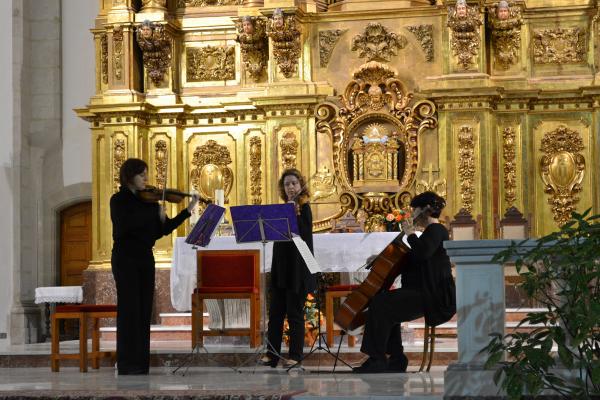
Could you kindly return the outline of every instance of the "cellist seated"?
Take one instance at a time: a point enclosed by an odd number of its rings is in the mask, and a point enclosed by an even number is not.
[[[353,369],[355,373],[407,372],[408,359],[404,353],[400,331],[401,323],[424,317],[427,325],[436,326],[450,320],[456,311],[455,283],[451,274],[451,266],[449,258],[442,243],[449,238],[448,230],[439,222],[439,217],[446,203],[443,198],[432,192],[425,192],[412,199],[410,205],[413,209],[413,217],[402,222],[402,229],[411,248],[409,255],[410,263],[401,271],[402,287],[394,290],[382,291],[373,297],[369,304],[361,350],[370,357],[359,367]],[[425,229],[419,238],[415,233],[415,226],[420,226]]]

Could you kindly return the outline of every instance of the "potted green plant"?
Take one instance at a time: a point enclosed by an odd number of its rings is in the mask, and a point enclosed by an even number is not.
[[[588,209],[584,214],[573,213],[573,218],[557,231],[539,239],[535,248],[525,251],[520,247],[524,242],[514,243],[507,249],[496,255],[495,261],[504,263],[514,260],[517,271],[523,279],[521,286],[529,297],[534,299],[540,304],[543,311],[529,313],[518,325],[532,324],[534,329],[524,332],[515,331],[505,335],[493,334],[490,343],[481,351],[488,353],[486,368],[498,368],[494,376],[495,383],[503,389],[510,398],[519,398],[524,395],[535,396],[546,390],[551,390],[566,398],[588,399],[600,395],[600,215],[591,216]],[[561,375],[561,370],[569,373]]]

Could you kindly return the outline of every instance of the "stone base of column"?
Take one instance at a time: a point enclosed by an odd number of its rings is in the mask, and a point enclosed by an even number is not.
[[[10,316],[10,329],[9,338],[11,344],[18,344],[37,343],[41,341],[43,331],[41,314],[43,309],[33,303],[13,307]]]

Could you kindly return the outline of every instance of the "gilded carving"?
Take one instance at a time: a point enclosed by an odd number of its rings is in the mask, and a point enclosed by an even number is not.
[[[108,83],[108,66],[109,68],[108,59],[108,38],[106,34],[102,34],[100,37],[101,49],[101,78],[103,83],[106,84]]]
[[[164,140],[158,140],[155,144],[155,159],[156,177],[156,181],[157,187],[161,189],[166,187],[168,161],[167,142]]]
[[[263,75],[268,63],[268,39],[266,35],[266,25],[265,20],[257,17],[244,16],[236,21],[238,33],[236,40],[240,45],[242,60],[247,72],[255,82],[259,81]]]
[[[178,4],[177,4],[179,8],[192,7],[220,6],[237,5],[242,5],[244,0],[178,0]]]
[[[430,100],[421,100],[410,106],[413,94],[407,90],[394,71],[387,65],[373,61],[365,64],[357,70],[340,98],[340,105],[328,102],[320,104],[316,109],[317,133],[332,137],[333,172],[336,185],[339,189],[340,213],[330,218],[337,218],[350,209],[354,215],[361,209],[369,215],[390,209],[399,202],[402,193],[406,194],[408,189],[414,184],[418,163],[418,136],[423,130],[437,127],[436,108]]]
[[[232,162],[230,151],[226,146],[220,145],[214,140],[208,140],[204,145],[196,147],[191,163],[192,165],[190,176],[193,188],[199,191],[202,196],[214,200],[214,190],[219,189],[223,189],[225,193],[225,203],[229,202],[228,198],[233,186],[233,171],[229,166]]]
[[[127,157],[126,139],[120,138],[116,138],[113,143],[113,191],[115,192],[119,190],[120,182],[120,169]]]
[[[511,65],[516,63],[518,58],[521,45],[521,29],[522,23],[521,7],[513,4],[509,4],[506,0],[501,0],[497,5],[489,8],[489,19],[491,26],[493,54],[497,65],[504,69],[508,69]]]
[[[429,24],[420,24],[422,25],[407,26],[406,29],[412,33],[417,38],[422,49],[425,54],[425,58],[427,62],[434,62],[433,32],[433,25]]]
[[[475,189],[474,190],[475,167],[474,151],[475,149],[475,139],[472,127],[464,125],[460,127],[458,136],[459,152],[459,160],[458,173],[460,181],[460,190],[462,202],[462,208],[469,213],[472,213],[473,204]]]
[[[123,78],[123,30],[120,25],[116,25],[113,29],[113,62],[114,76],[116,81],[121,81]]]
[[[351,51],[358,51],[359,58],[367,58],[367,62],[375,60],[389,62],[393,56],[397,55],[399,50],[403,49],[408,43],[407,39],[403,35],[389,32],[386,27],[379,23],[369,23],[365,29],[364,33],[353,37]]]
[[[337,29],[333,30],[319,31],[319,44],[320,66],[324,68],[328,65],[331,55],[341,35],[347,31],[347,29]]]
[[[273,54],[280,71],[286,78],[290,78],[297,72],[298,64],[298,60],[300,56],[300,37],[301,33],[293,15],[285,17],[283,11],[279,8],[274,11],[272,18],[268,22],[267,35],[272,39]]]
[[[513,207],[516,200],[516,141],[515,143],[516,135],[515,129],[511,127],[508,127],[503,130],[503,138],[504,178],[505,201],[507,208]]]
[[[250,140],[250,147],[249,151],[250,155],[250,182],[251,204],[257,205],[262,203],[262,185],[261,187],[262,177],[261,164],[262,142],[260,136],[253,136]]]
[[[415,187],[415,193],[420,194],[426,191],[432,191],[436,193],[440,196],[446,198],[446,190],[447,186],[446,179],[433,179],[433,172],[439,172],[439,170],[434,168],[431,162],[428,167],[422,170],[428,174],[428,179],[426,180],[422,179],[416,182]]]
[[[584,29],[576,27],[574,28],[559,28],[535,30],[533,34],[533,44],[534,62],[541,64],[557,64],[580,63],[585,61],[586,51],[586,34]]]
[[[451,39],[451,47],[454,56],[458,58],[458,63],[464,70],[468,70],[473,63],[473,57],[477,57],[480,47],[479,28],[481,24],[481,17],[479,12],[477,6],[468,6],[465,0],[458,0],[455,7],[448,7],[448,26],[452,32]]]
[[[546,133],[542,139],[541,150],[544,154],[540,161],[541,177],[545,187],[545,192],[550,195],[549,202],[556,222],[560,227],[569,221],[572,213],[575,209],[575,205],[579,200],[578,193],[582,191],[582,183],[585,171],[585,157],[579,153],[584,149],[583,141],[578,132],[570,129],[565,126],[560,126],[553,131]]]
[[[163,9],[165,9],[167,1],[165,0],[142,0],[142,10]]]
[[[235,49],[233,46],[223,47],[207,46],[205,47],[188,47],[186,51],[187,64],[186,69],[187,82],[216,81],[230,80],[235,79]]]
[[[327,166],[323,165],[311,178],[312,186],[312,194],[313,192],[312,200],[315,201],[329,198],[338,192],[334,182],[335,179],[333,174]]]
[[[170,66],[171,56],[171,39],[168,35],[163,24],[155,23],[145,20],[136,32],[136,38],[141,50],[143,54],[143,62],[148,76],[157,87],[163,82],[165,73],[167,72]]]
[[[296,168],[297,153],[299,145],[299,143],[294,132],[288,131],[283,133],[279,143],[280,144],[281,158],[282,165],[284,169],[292,168]]]

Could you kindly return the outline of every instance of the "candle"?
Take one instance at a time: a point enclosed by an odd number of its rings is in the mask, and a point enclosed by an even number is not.
[[[222,189],[215,189],[215,201],[216,205],[223,207],[224,205],[224,190]]]

